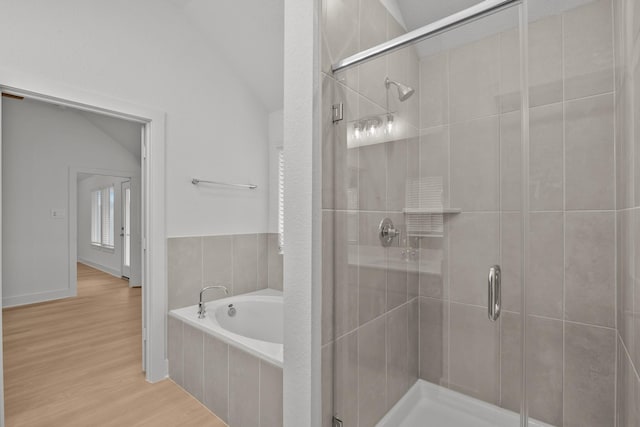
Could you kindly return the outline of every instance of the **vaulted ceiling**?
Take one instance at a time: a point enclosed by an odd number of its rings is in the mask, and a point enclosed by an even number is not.
[[[253,92],[269,112],[283,108],[284,40],[284,0],[224,1],[198,0],[168,0],[193,23],[195,28],[216,48],[211,51],[220,54],[219,60],[227,62]]]

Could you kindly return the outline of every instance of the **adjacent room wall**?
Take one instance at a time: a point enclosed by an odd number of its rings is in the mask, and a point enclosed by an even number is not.
[[[70,168],[100,169],[130,171],[139,171],[140,167],[134,155],[75,111],[36,101],[4,100],[2,110],[3,132],[2,180],[3,192],[3,265],[3,306],[17,305],[70,296],[69,190],[70,186]],[[53,217],[52,210],[57,210],[60,215]]]
[[[114,176],[100,175],[94,175],[78,180],[77,193],[77,255],[78,261],[118,277],[121,277],[123,250],[122,240],[119,236],[122,224],[122,197],[121,184],[129,179]],[[110,250],[97,247],[91,244],[91,191],[113,186],[115,191],[114,202],[114,249]]]

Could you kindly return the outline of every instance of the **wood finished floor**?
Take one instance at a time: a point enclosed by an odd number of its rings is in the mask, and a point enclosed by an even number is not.
[[[108,426],[205,426],[220,427],[226,425],[192,397],[170,380],[152,384],[147,383],[141,370],[141,289],[130,289],[127,282],[78,263],[78,297],[3,310],[4,375],[5,387],[5,415],[7,427]]]

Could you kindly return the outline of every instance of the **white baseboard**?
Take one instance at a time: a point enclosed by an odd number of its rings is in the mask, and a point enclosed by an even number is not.
[[[78,257],[78,262],[106,273],[118,278],[122,278],[121,271],[113,269],[113,268],[101,265],[85,259]]]
[[[19,306],[43,302],[77,296],[69,289],[62,289],[64,290],[59,290],[23,295],[8,297],[3,297],[2,302],[3,309],[4,308]]]

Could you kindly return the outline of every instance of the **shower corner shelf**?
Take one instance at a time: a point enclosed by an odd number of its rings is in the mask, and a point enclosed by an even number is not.
[[[429,214],[457,214],[461,213],[461,209],[455,208],[406,208],[402,210],[404,214],[416,214],[420,215]]]

